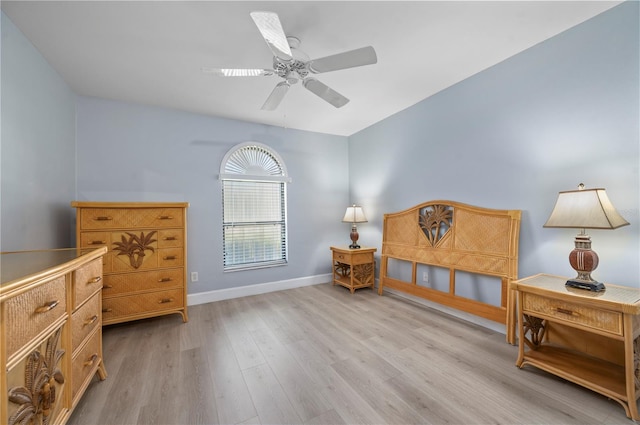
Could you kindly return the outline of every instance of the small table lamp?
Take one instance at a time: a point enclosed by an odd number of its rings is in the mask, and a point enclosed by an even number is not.
[[[629,224],[617,211],[608,198],[603,188],[585,189],[581,182],[577,190],[560,192],[551,215],[543,227],[560,228],[580,228],[581,232],[575,237],[575,249],[569,254],[569,261],[571,265],[578,273],[577,277],[566,282],[567,286],[576,287],[593,291],[601,291],[605,289],[604,284],[591,279],[591,272],[597,268],[599,259],[595,251],[591,251],[591,243],[590,236],[586,234],[585,229],[614,229]]]
[[[357,249],[361,247],[357,243],[359,236],[357,229],[356,223],[368,222],[361,207],[354,204],[353,206],[347,208],[343,219],[341,220],[344,222],[348,222],[352,223],[352,227],[351,231],[350,236],[352,243],[349,247],[351,249]]]

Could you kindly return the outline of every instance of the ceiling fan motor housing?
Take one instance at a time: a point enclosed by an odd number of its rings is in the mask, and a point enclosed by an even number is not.
[[[276,74],[287,81],[290,84],[294,84],[308,76],[309,72],[308,62],[310,58],[305,53],[298,49],[301,41],[297,38],[292,36],[288,36],[287,39],[293,58],[292,60],[287,60],[274,56],[273,61],[273,67]]]

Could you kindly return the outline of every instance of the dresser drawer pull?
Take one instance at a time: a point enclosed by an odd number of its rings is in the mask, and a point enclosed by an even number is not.
[[[109,216],[99,216],[94,218],[96,219],[94,220],[99,221],[108,221],[113,220],[113,217]]]
[[[98,316],[96,315],[94,315],[94,316],[88,319],[84,322],[85,327],[86,326],[90,325],[94,323],[98,320]]]
[[[558,307],[556,310],[559,314],[560,313],[572,316],[574,315],[574,312],[571,310],[566,309]]]
[[[161,283],[171,282],[173,279],[169,277],[164,277],[166,278],[162,278],[157,281]]]
[[[339,260],[340,259],[344,259],[344,255],[338,255]]]
[[[172,220],[173,218],[173,216],[159,216],[158,219],[161,220]]]
[[[102,309],[102,312],[105,313],[109,313],[113,312],[113,309],[111,308],[106,308]]]
[[[173,241],[177,240],[177,237],[173,236],[171,236],[163,238],[163,240],[168,241]]]
[[[101,276],[97,276],[95,277],[94,277],[87,282],[87,284],[91,284],[100,282],[102,279],[102,277]]]
[[[174,256],[167,256],[163,257],[163,260],[173,260],[177,259],[177,256],[173,255]]]
[[[91,242],[90,240],[89,245],[102,245],[106,244],[106,241],[96,240],[92,241]]]
[[[111,285],[103,285],[103,289],[111,289],[114,287]]]
[[[159,304],[170,303],[174,301],[174,298],[164,298],[162,299],[158,302]]]
[[[92,366],[98,360],[98,356],[97,353],[94,353],[87,361],[83,363],[83,366],[87,367],[88,366]]]
[[[52,301],[48,302],[42,306],[37,308],[35,311],[37,313],[44,313],[49,311],[55,308],[59,303],[59,301],[55,300],[56,301]]]

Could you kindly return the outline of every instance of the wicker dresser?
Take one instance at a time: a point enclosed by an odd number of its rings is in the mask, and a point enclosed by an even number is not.
[[[82,247],[106,246],[109,250],[104,260],[104,282],[102,303],[103,321],[105,325],[175,313],[181,314],[183,321],[187,322],[186,247],[187,203],[123,203],[101,202],[71,202],[77,213],[77,246]]]
[[[0,257],[2,267],[0,274],[0,389],[0,423],[12,425],[22,423],[64,424],[95,375],[104,380],[107,374],[102,361],[101,293],[102,281],[102,258],[107,249],[80,250],[74,249],[4,253]]]

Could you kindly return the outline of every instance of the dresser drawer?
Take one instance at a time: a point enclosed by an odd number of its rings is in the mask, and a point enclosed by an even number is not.
[[[101,315],[101,299],[100,294],[95,294],[93,297],[72,315],[71,329],[72,333],[72,347],[74,352],[91,332],[101,323],[100,319]]]
[[[184,268],[177,268],[175,269],[168,269],[136,273],[114,274],[104,276],[103,298],[108,298],[123,294],[154,290],[162,290],[170,288],[184,287]]]
[[[184,223],[182,208],[82,208],[80,211],[80,226],[82,230],[105,229],[126,229],[149,228],[159,228],[182,227]]]
[[[586,306],[549,298],[529,293],[523,293],[523,304],[522,308],[524,313],[551,319],[557,318],[564,323],[569,323],[596,330],[617,335],[623,335],[623,322],[621,313],[612,311],[599,309]]]
[[[159,250],[158,261],[158,265],[163,268],[172,267],[178,267],[184,265],[184,252],[182,248],[164,248]]]
[[[81,389],[94,374],[101,360],[101,333],[98,329],[90,338],[80,351],[73,357],[72,364],[72,384],[73,382],[72,396],[75,406],[76,400],[76,396],[78,396]]]
[[[184,231],[181,229],[168,229],[164,230],[160,230],[158,233],[158,247],[161,248],[179,247],[183,247],[184,237]]]
[[[65,276],[61,276],[6,301],[3,320],[12,325],[6,327],[6,342],[7,358],[29,342],[47,327],[67,314],[66,293],[66,283]]]
[[[184,307],[184,289],[174,289],[170,290],[131,295],[127,296],[103,299],[103,320],[105,323],[120,316],[124,316],[134,314],[142,314],[161,311],[178,309]]]
[[[111,232],[82,232],[79,236],[80,243],[80,247],[87,248],[105,246],[110,249],[111,247]]]
[[[74,272],[73,287],[74,294],[73,301],[73,309],[77,308],[87,299],[93,294],[100,290],[103,284],[102,279],[102,259],[99,258],[79,268]]]

